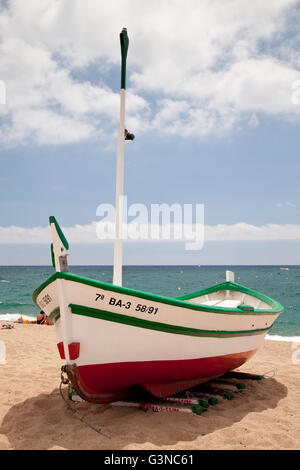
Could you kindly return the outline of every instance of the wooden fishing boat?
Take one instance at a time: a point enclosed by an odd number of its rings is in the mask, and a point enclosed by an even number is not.
[[[62,359],[66,359],[70,376],[80,396],[89,401],[106,402],[123,399],[134,386],[142,386],[156,396],[166,396],[221,375],[240,366],[252,356],[262,343],[266,334],[283,309],[279,303],[260,293],[229,280],[192,294],[174,298],[143,292],[90,279],[59,270],[60,266],[67,268],[65,259],[67,243],[55,218],[51,216],[50,221],[54,242],[54,262],[58,270],[33,293],[34,302],[49,316],[49,321],[57,326],[58,348]],[[233,275],[227,272],[227,278]]]
[[[168,396],[219,376],[240,366],[252,356],[262,343],[264,338],[283,308],[279,303],[262,294],[234,282],[233,272],[227,271],[225,282],[188,295],[172,298],[122,287],[122,247],[118,227],[119,215],[122,211],[120,196],[123,190],[123,146],[128,134],[125,130],[124,121],[125,97],[125,71],[128,42],[127,31],[123,30],[121,34],[122,70],[121,75],[121,105],[118,146],[116,197],[116,232],[113,285],[69,273],[67,258],[69,245],[55,217],[49,217],[52,234],[52,261],[56,272],[34,291],[33,299],[37,306],[47,314],[51,323],[55,324],[58,339],[57,344],[60,355],[66,362],[65,370],[74,388],[83,399],[99,403],[111,402],[124,399],[133,387],[142,386],[157,397]]]

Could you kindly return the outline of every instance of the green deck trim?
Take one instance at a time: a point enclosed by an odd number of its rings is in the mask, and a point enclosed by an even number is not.
[[[213,286],[197,292],[176,297],[177,299],[184,300],[189,300],[204,295],[222,290],[232,290],[237,291],[253,296],[262,301],[266,303],[272,307],[272,310],[275,309],[283,310],[283,306],[276,301],[263,294],[246,287],[238,284],[234,282],[229,281],[219,284]],[[259,310],[254,311],[260,311]]]
[[[49,219],[49,224],[54,223],[58,234],[61,241],[64,246],[67,250],[69,249],[69,245],[67,240],[64,235],[57,221],[54,216],[50,216]]]
[[[198,311],[203,311],[222,314],[241,315],[272,315],[280,313],[283,311],[283,307],[277,302],[263,295],[237,284],[229,282],[217,285],[194,294],[190,294],[191,297],[199,296],[203,293],[214,289],[219,290],[225,288],[250,292],[257,297],[259,296],[269,300],[267,303],[273,308],[270,310],[261,310],[259,309],[252,312],[242,310],[238,308],[233,309],[229,308],[200,305],[186,302],[180,298],[171,298],[155,294],[147,293],[94,280],[86,278],[73,274],[65,272],[58,272],[54,274],[37,288],[33,293],[33,300],[36,304],[36,298],[43,289],[57,279],[63,279],[84,284],[106,290],[149,300],[166,304]]]
[[[262,329],[235,331],[225,331],[203,330],[162,323],[159,322],[146,320],[121,314],[74,304],[69,304],[72,314],[76,314],[112,322],[124,324],[131,326],[153,330],[169,333],[191,336],[204,337],[215,337],[222,338],[255,335],[268,331],[270,327]]]

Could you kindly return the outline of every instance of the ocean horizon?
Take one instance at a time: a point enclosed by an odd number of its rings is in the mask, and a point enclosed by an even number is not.
[[[146,292],[150,292],[171,297],[187,294],[225,281],[226,269],[235,272],[235,282],[258,291],[280,302],[284,307],[284,311],[275,322],[266,339],[296,342],[300,342],[300,265],[294,265],[177,265],[124,265],[123,270],[123,286]],[[25,319],[33,320],[39,311],[32,299],[32,293],[41,283],[54,273],[54,268],[50,266],[23,266],[0,266],[0,321],[15,321],[21,316]],[[112,283],[113,267],[101,265],[70,265],[70,272],[85,277],[105,282]]]

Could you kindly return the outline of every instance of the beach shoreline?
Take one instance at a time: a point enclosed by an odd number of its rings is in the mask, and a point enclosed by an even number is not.
[[[201,415],[171,412],[147,413],[135,408],[120,408],[109,405],[97,405],[85,402],[71,404],[78,411],[73,415],[60,395],[60,368],[64,363],[58,355],[54,326],[15,324],[13,330],[0,330],[0,340],[5,346],[5,363],[0,364],[1,385],[0,398],[0,450],[31,449],[39,450],[58,449],[153,450],[248,449],[299,449],[300,442],[300,343],[266,340],[261,349],[245,364],[238,370],[266,376],[262,381],[247,381],[247,388],[235,396],[234,400],[220,403]],[[86,421],[102,433],[96,432],[77,417],[82,415]],[[63,396],[67,397],[67,387],[63,386]]]

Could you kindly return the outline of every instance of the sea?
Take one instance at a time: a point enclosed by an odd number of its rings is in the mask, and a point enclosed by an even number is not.
[[[258,291],[280,302],[284,307],[284,312],[276,320],[267,337],[274,340],[289,341],[300,341],[300,266],[123,266],[123,286],[142,291],[155,293],[170,297],[174,297],[197,291],[225,281],[226,270],[232,270],[235,275],[235,282]],[[7,321],[15,321],[21,316],[25,319],[33,320],[39,311],[32,300],[32,292],[55,271],[49,266],[0,266],[0,323]],[[113,270],[112,266],[70,266],[70,272],[85,277],[109,283],[112,283]]]

